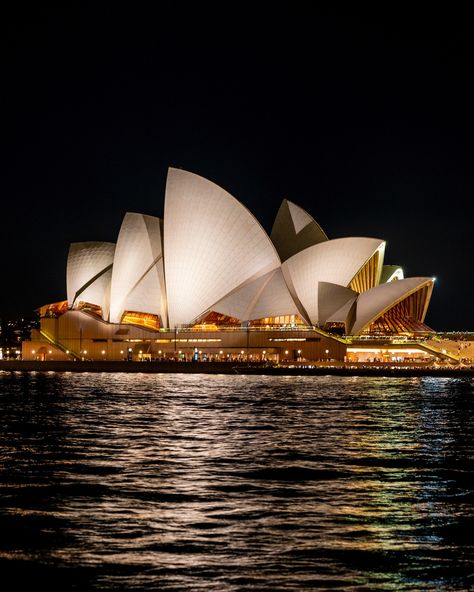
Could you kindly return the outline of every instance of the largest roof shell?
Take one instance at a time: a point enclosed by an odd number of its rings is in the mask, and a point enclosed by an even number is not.
[[[190,323],[215,303],[238,287],[279,267],[280,259],[268,236],[253,215],[238,201],[227,192],[215,184],[197,175],[183,170],[170,168],[168,174],[165,199],[164,228],[164,256],[169,318],[170,326]]]

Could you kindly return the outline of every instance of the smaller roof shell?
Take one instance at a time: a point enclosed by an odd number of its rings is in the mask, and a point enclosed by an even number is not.
[[[309,213],[299,206],[290,201],[284,199],[281,204],[274,223],[270,237],[277,250],[282,261],[284,261],[296,253],[312,246],[328,240],[327,236],[320,226]]]
[[[380,239],[361,237],[349,237],[324,242],[310,247],[294,255],[282,263],[283,274],[291,294],[300,309],[301,315],[315,325],[319,323],[318,288],[319,282],[327,282],[344,287],[348,287],[351,281],[358,272],[370,259],[377,250],[383,248],[385,242]]]
[[[72,243],[70,245],[68,256],[66,277],[67,281],[67,297],[70,308],[80,301],[88,302],[101,307],[104,318],[108,318],[109,295],[111,271],[115,250],[115,244],[107,242],[89,241]]]
[[[369,327],[374,321],[394,306],[412,294],[426,286],[430,287],[430,291],[428,295],[421,321],[425,320],[424,319],[429,302],[433,285],[433,279],[425,277],[414,277],[382,284],[359,295],[357,302],[356,317],[352,330],[353,334],[359,334]]]

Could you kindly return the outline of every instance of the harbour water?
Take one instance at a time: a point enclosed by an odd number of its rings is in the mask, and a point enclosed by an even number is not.
[[[0,372],[0,565],[3,590],[18,589],[28,582],[54,590],[292,591],[301,590],[468,590],[474,587],[474,381],[469,378],[383,378],[377,377],[100,374]]]

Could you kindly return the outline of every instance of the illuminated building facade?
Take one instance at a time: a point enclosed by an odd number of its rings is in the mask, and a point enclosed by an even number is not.
[[[71,244],[67,264],[67,300],[40,308],[42,337],[24,348],[24,357],[34,358],[54,350],[56,356],[92,359],[159,359],[169,357],[181,359],[203,359],[342,360],[346,354],[345,335],[412,335],[432,332],[424,323],[434,280],[426,277],[404,278],[400,267],[384,265],[385,242],[379,238],[351,237],[330,240],[310,214],[289,200],[282,201],[270,237],[247,208],[219,186],[193,173],[171,168],[168,173],[163,219],[137,213],[126,213],[116,243],[84,242]]]

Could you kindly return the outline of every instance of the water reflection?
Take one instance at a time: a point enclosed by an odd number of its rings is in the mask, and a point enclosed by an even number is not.
[[[471,584],[473,552],[469,534],[472,524],[473,382],[460,379],[385,379],[381,378],[153,375],[0,374],[1,437],[0,456],[1,515],[0,559],[3,572],[21,580],[32,575],[58,589],[265,590],[337,589],[350,590],[464,590]]]

